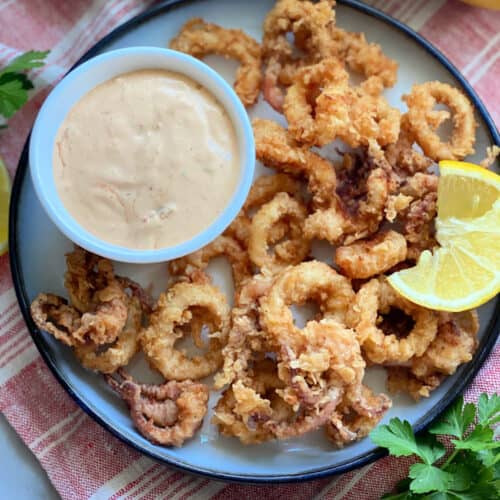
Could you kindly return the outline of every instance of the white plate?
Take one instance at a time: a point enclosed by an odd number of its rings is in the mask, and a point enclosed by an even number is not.
[[[311,479],[352,469],[380,456],[381,452],[367,439],[341,450],[335,450],[320,432],[292,440],[245,447],[236,440],[219,436],[207,416],[200,432],[180,449],[171,449],[153,445],[139,435],[133,427],[125,406],[105,384],[102,377],[84,370],[74,358],[69,350],[49,336],[38,331],[29,317],[29,303],[42,290],[65,295],[63,277],[65,269],[64,254],[73,246],[47,218],[35,195],[27,170],[27,154],[25,149],[17,173],[13,190],[11,210],[10,252],[14,281],[23,313],[37,346],[57,378],[83,409],[114,434],[144,453],[182,469],[216,478],[255,482],[273,482]],[[386,53],[400,63],[398,83],[386,93],[391,104],[404,109],[400,98],[414,83],[437,79],[463,88],[475,104],[479,125],[476,146],[478,155],[469,159],[478,160],[488,145],[499,141],[498,133],[480,101],[456,70],[436,50],[405,27],[364,5],[349,1],[337,6],[338,25],[351,30],[365,32],[368,40],[380,43]],[[137,45],[165,46],[186,20],[196,15],[228,27],[240,28],[260,40],[262,21],[274,2],[269,0],[247,1],[222,0],[218,1],[167,2],[118,29],[94,47],[85,57],[89,57],[108,50]],[[392,409],[385,415],[384,422],[395,416],[407,419],[419,430],[426,425],[445,408],[472,378],[494,343],[499,323],[498,302],[492,301],[480,309],[481,327],[479,348],[474,360],[445,381],[430,397],[417,403],[405,396],[394,396]],[[134,278],[146,285],[153,281],[155,294],[163,290],[167,279],[166,266],[162,265],[119,265],[118,271]],[[236,64],[216,57],[210,57],[205,60],[231,82]],[[213,267],[216,284],[230,293],[228,269],[219,261]],[[270,118],[283,122],[283,117],[273,111],[262,101],[251,110],[251,115]],[[367,384],[378,390],[384,390],[384,372],[380,369],[372,369],[367,376]],[[210,406],[214,405],[218,395],[212,394]],[[264,172],[260,165],[257,172]]]

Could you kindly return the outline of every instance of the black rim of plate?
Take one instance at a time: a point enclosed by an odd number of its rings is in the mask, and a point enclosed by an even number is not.
[[[28,170],[28,147],[30,138],[28,135],[17,169],[12,189],[9,219],[9,251],[12,276],[15,289],[22,313],[34,342],[44,360],[58,381],[81,408],[102,426],[122,441],[148,456],[179,470],[218,480],[247,483],[280,483],[312,480],[347,472],[367,464],[386,455],[385,451],[379,448],[365,453],[339,464],[310,472],[281,475],[261,475],[257,476],[227,473],[214,470],[201,470],[179,460],[169,459],[143,447],[125,436],[102,419],[97,413],[78,397],[59,372],[54,362],[44,349],[41,333],[33,322],[30,315],[30,303],[25,290],[18,250],[17,218],[19,202],[24,178]],[[406,25],[386,14],[357,0],[337,0],[342,4],[380,20],[396,28],[415,41],[451,73],[471,100],[487,126],[493,143],[500,144],[500,135],[486,108],[471,86],[454,65],[433,45]],[[424,429],[448,407],[473,379],[493,347],[500,329],[500,300],[497,296],[494,314],[474,358],[442,399],[414,425],[414,431],[419,432]],[[79,59],[72,69],[94,56],[109,43],[138,25],[181,4],[191,2],[196,0],[166,0],[140,14],[116,28],[97,43]]]

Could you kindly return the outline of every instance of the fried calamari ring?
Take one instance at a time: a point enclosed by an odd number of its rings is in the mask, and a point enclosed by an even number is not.
[[[236,218],[226,230],[224,234],[234,238],[246,247],[248,243],[251,223],[251,211],[272,200],[277,193],[284,192],[292,196],[297,196],[300,190],[300,183],[289,175],[283,174],[276,174],[274,175],[264,175],[256,179],[253,184],[246,201],[241,211]],[[285,228],[278,225],[273,229],[271,238],[274,242],[279,240],[284,234]]]
[[[89,342],[82,344],[74,344],[74,350],[75,356],[85,368],[103,373],[114,373],[118,368],[126,366],[139,349],[138,335],[142,325],[142,315],[143,311],[140,303],[138,299],[134,297],[130,301],[128,308],[128,317],[125,325],[115,341],[108,346],[99,345]]]
[[[239,378],[243,378],[249,368],[249,365],[255,357],[262,357],[266,351],[271,351],[267,341],[267,335],[261,327],[259,316],[259,299],[268,293],[273,281],[273,276],[266,274],[258,274],[245,282],[235,295],[235,303],[231,313],[231,327],[226,345],[223,349],[223,356],[224,360],[223,369],[214,376],[214,388],[219,389]]]
[[[356,331],[360,343],[366,358],[374,364],[395,363],[403,363],[415,356],[420,356],[424,353],[436,336],[438,323],[438,316],[434,311],[428,310],[414,304],[397,294],[385,279],[373,279],[361,287],[356,296],[348,322]],[[387,334],[379,327],[379,314],[388,314],[392,308],[397,308],[413,319],[414,325],[408,335],[404,338],[397,338],[402,332]]]
[[[223,361],[221,351],[226,342],[229,329],[229,309],[224,295],[215,287],[209,284],[180,282],[172,286],[167,292],[160,295],[155,310],[150,317],[149,326],[141,331],[140,340],[142,348],[150,364],[162,374],[166,379],[173,380],[199,379],[209,375],[219,369]],[[191,357],[175,348],[175,344],[183,335],[181,327],[190,323],[193,316],[192,308],[202,309],[207,312],[203,319],[208,318],[207,322],[212,329],[209,342],[209,350],[205,354]]]
[[[330,440],[339,448],[366,437],[370,432],[379,422],[386,412],[392,405],[391,400],[384,394],[375,395],[368,387],[361,385],[352,390],[347,392],[337,410],[329,421],[326,427],[326,433]]]
[[[372,277],[383,273],[402,261],[406,260],[407,252],[407,246],[405,237],[395,231],[391,230],[380,233],[376,236],[370,239],[357,242],[347,246],[338,247],[335,252],[335,261],[343,273],[350,278],[363,279]]]
[[[341,62],[335,58],[327,58],[314,65],[303,68],[296,73],[293,85],[288,88],[283,107],[284,112],[289,124],[289,131],[297,141],[311,145],[323,146],[338,138],[353,147],[366,146],[370,144],[378,144],[382,146],[396,142],[399,134],[400,114],[396,108],[392,108],[385,99],[364,87],[351,87],[348,81],[349,77]]]
[[[275,109],[280,112],[283,104],[283,93],[278,82],[285,84],[290,81],[297,68],[304,64],[304,59],[309,64],[317,61],[331,54],[334,46],[330,31],[335,22],[334,0],[324,0],[314,3],[310,1],[294,0],[279,0],[265,18],[263,29],[264,33],[262,47],[265,68],[263,90],[266,101]],[[305,57],[294,57],[294,47],[287,39],[287,33],[293,33],[295,47],[305,54]]]
[[[310,248],[309,241],[303,237],[303,226],[307,213],[306,208],[296,200],[283,192],[277,194],[271,201],[263,205],[252,219],[248,248],[249,256],[253,263],[260,268],[264,268],[274,273],[289,265],[300,263],[308,255]],[[275,244],[274,255],[269,254],[268,236],[273,226],[280,221],[285,221],[288,229],[288,240]]]
[[[176,37],[171,40],[169,48],[186,53],[198,58],[202,58],[209,54],[215,54],[238,60],[241,64],[237,71],[234,87],[235,91],[245,106],[250,106],[256,102],[259,94],[262,80],[261,67],[261,48],[258,42],[241,30],[223,28],[214,24],[205,22],[202,18],[194,18],[187,22]]]
[[[384,54],[379,44],[372,43],[368,43],[364,33],[359,33],[349,32],[335,26],[332,30],[332,34],[336,47],[336,56],[345,62],[349,68],[356,72],[363,74],[368,79],[378,79],[383,87],[392,87],[396,83],[397,75],[398,63]]]
[[[311,299],[318,301],[321,312],[324,316],[333,317],[343,322],[354,297],[354,293],[349,280],[324,263],[317,261],[309,261],[286,269],[278,275],[266,296],[261,299],[261,321],[272,337],[290,345],[301,335],[300,330],[295,324],[290,306],[294,304],[300,305]]]
[[[187,380],[183,382],[170,381],[160,385],[150,385],[135,383],[133,379],[124,372],[120,371],[120,381],[110,376],[106,377],[107,382],[120,396],[127,404],[130,410],[130,414],[135,426],[142,435],[151,442],[159,445],[180,447],[188,439],[192,437],[201,425],[207,410],[209,391],[205,385]]]
[[[233,279],[236,287],[252,275],[251,266],[249,258],[239,243],[231,237],[222,235],[217,238],[213,241],[199,250],[186,256],[170,261],[168,265],[169,272],[171,276],[191,278],[200,270],[204,270],[212,259],[221,256],[227,257],[231,265]]]
[[[413,86],[410,94],[403,96],[403,100],[407,103],[408,107],[407,119],[410,130],[416,141],[421,147],[426,155],[437,161],[448,159],[461,160],[470,154],[474,154],[475,130],[477,126],[472,105],[462,92],[446,83],[434,81]],[[453,130],[450,140],[446,142],[442,141],[436,131],[441,123],[451,116],[448,111],[434,109],[436,104],[445,104],[453,114]]]
[[[470,362],[477,348],[477,334],[479,330],[479,323],[477,311],[466,311],[459,313],[441,313],[437,336],[422,355],[413,359],[410,367],[388,367],[387,388],[392,392],[407,392],[416,400],[429,396],[431,391],[438,387],[445,376],[453,374],[461,364]]]
[[[269,120],[255,119],[253,125],[256,149],[256,157],[265,165],[298,177],[305,177],[308,182],[308,189],[313,196],[313,201],[319,205],[327,205],[335,194],[336,184],[336,175],[334,167],[330,162],[306,148],[297,144],[287,131],[277,123]]]

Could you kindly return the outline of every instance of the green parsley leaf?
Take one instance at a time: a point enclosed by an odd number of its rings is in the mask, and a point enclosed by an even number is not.
[[[488,395],[483,393],[480,397],[478,401],[478,420],[481,425],[491,425],[500,421],[500,396],[494,393],[489,399]]]
[[[494,440],[494,431],[490,427],[486,427],[478,424],[471,433],[463,440],[452,440],[452,442],[455,446],[456,449],[470,450],[476,452],[487,449],[491,449],[500,448],[500,442]]]
[[[464,406],[463,401],[463,397],[456,398],[456,400],[445,413],[440,420],[433,425],[429,430],[430,433],[435,434],[448,434],[461,439],[470,425],[471,425],[475,418],[476,412],[474,404],[469,403]]]
[[[453,475],[433,465],[418,463],[410,465],[409,473],[409,477],[413,479],[410,485],[410,490],[415,493],[425,493],[434,491],[445,492],[448,490],[453,478]]]
[[[14,79],[0,86],[0,114],[7,118],[9,118],[20,108],[25,104],[28,98],[28,94],[21,81]]]
[[[8,119],[28,101],[28,90],[33,89],[33,84],[24,72],[33,68],[39,67],[44,64],[43,59],[47,56],[48,52],[30,51],[14,59],[13,61],[0,71],[0,115]],[[4,128],[4,124],[0,127]]]
[[[391,455],[398,456],[409,456],[414,454],[418,456],[427,464],[431,464],[440,458],[445,454],[444,446],[438,442],[431,436],[424,438],[416,439],[411,426],[409,422],[400,420],[399,418],[392,418],[388,425],[382,425],[374,429],[370,434],[372,441],[376,444],[384,447],[388,449]]]
[[[43,66],[45,57],[48,55],[49,51],[29,51],[14,59],[0,72],[0,76],[6,73],[17,73],[29,70],[34,68]]]

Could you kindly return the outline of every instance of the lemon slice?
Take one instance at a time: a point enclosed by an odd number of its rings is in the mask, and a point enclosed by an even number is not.
[[[416,266],[393,274],[389,278],[390,284],[402,295],[411,301],[431,309],[450,311],[462,311],[476,307],[486,302],[500,292],[500,176],[488,170],[473,164],[455,161],[443,161],[439,164],[441,176],[438,191],[438,215],[436,221],[436,238],[441,246],[432,252],[426,250],[422,253]]]
[[[10,189],[10,179],[9,174],[2,160],[0,158],[0,255],[3,255],[7,251],[8,245],[8,219],[9,211]]]

